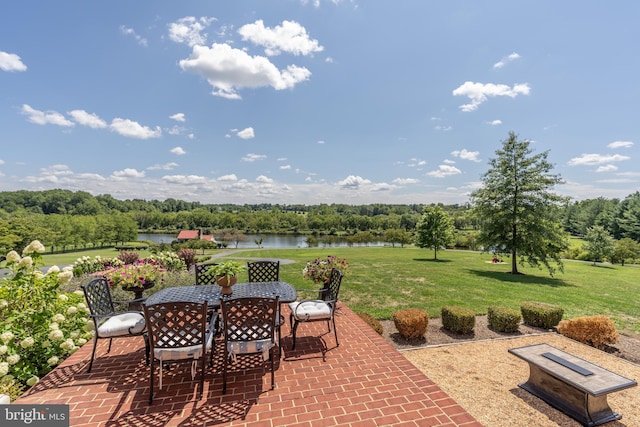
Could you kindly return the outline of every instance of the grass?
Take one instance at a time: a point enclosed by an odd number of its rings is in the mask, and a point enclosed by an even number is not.
[[[510,264],[492,264],[490,255],[464,251],[443,251],[438,253],[438,260],[433,260],[433,252],[412,247],[402,248],[381,247],[274,249],[227,251],[229,258],[270,258],[293,260],[291,264],[281,264],[279,276],[299,289],[312,289],[317,286],[302,278],[301,272],[307,261],[331,255],[347,258],[351,267],[344,279],[339,298],[354,311],[368,313],[379,319],[389,319],[395,310],[412,307],[425,309],[432,317],[439,317],[442,306],[456,305],[470,308],[477,314],[486,314],[488,306],[497,305],[518,309],[523,301],[536,301],[560,305],[565,311],[564,318],[594,315],[607,315],[614,321],[619,331],[640,334],[640,305],[637,298],[640,293],[639,268],[635,266],[603,265],[594,266],[587,262],[565,261],[565,272],[550,277],[546,271],[527,267],[519,267],[523,275],[510,275]],[[46,265],[63,265],[72,263],[79,255],[45,255]],[[91,250],[80,255],[94,256]],[[110,254],[98,253],[103,256],[113,256],[115,250]]]
[[[433,260],[433,252],[416,248],[359,248],[245,250],[237,256],[289,259],[295,263],[281,265],[281,278],[299,288],[314,288],[311,282],[302,279],[301,272],[308,260],[333,255],[346,258],[352,266],[344,279],[339,298],[354,311],[368,313],[379,319],[389,319],[395,310],[413,307],[425,309],[432,317],[439,317],[442,306],[456,305],[470,308],[477,314],[486,314],[488,306],[497,305],[519,309],[521,302],[536,301],[560,305],[565,311],[564,318],[594,315],[607,315],[615,322],[620,332],[640,333],[640,306],[637,302],[640,292],[639,269],[633,266],[605,265],[594,266],[587,262],[565,261],[565,272],[556,274],[553,278],[544,270],[519,266],[522,275],[509,274],[510,264],[492,264],[490,255],[464,251],[439,251],[438,260]]]

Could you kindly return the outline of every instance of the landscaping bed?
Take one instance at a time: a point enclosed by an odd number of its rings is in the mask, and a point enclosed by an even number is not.
[[[384,330],[383,335],[393,346],[401,350],[419,347],[428,347],[459,343],[507,338],[512,338],[538,334],[558,334],[553,330],[546,330],[521,324],[517,333],[506,333],[496,332],[488,328],[487,315],[476,316],[474,332],[470,334],[462,335],[452,333],[443,329],[441,318],[430,318],[425,337],[413,340],[407,340],[399,334],[392,320],[385,320],[381,321]],[[626,334],[620,333],[619,341],[615,344],[606,348],[608,353],[640,365],[640,337]]]

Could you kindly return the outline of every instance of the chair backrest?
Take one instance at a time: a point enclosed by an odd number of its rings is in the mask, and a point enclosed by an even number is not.
[[[206,343],[207,317],[207,302],[200,303],[194,302],[168,302],[149,305],[143,304],[151,348],[156,349],[170,349],[202,345],[204,353]]]
[[[275,335],[277,314],[279,306],[279,297],[269,298],[250,297],[244,298],[221,299],[221,307],[223,322],[223,331],[226,342],[237,341],[253,341],[269,339],[274,340]]]
[[[216,284],[215,275],[209,271],[209,268],[216,264],[195,264],[195,284],[197,285],[212,284]]]
[[[337,301],[343,275],[340,270],[334,268],[331,272],[329,282],[325,283],[319,295],[319,299],[326,301]]]
[[[115,309],[110,290],[110,287],[106,277],[98,277],[81,286],[83,290],[87,304],[92,315],[96,317],[107,317],[115,314]]]
[[[257,261],[253,262],[247,262],[248,272],[248,282],[264,282],[279,281],[279,261]]]

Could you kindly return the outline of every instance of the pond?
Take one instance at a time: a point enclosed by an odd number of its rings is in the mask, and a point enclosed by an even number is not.
[[[262,248],[298,248],[307,247],[306,241],[306,236],[302,235],[278,234],[266,234],[262,235],[254,234],[246,234],[248,240],[245,242],[239,242],[238,248],[258,248],[254,240],[262,238]],[[154,234],[140,233],[137,240],[148,240],[157,243],[170,243],[175,240],[177,235],[171,234]],[[336,242],[331,244],[331,247],[348,247],[345,238],[336,238]],[[380,241],[373,241],[366,246],[384,246],[384,242]],[[229,247],[235,247],[235,243],[230,243]],[[323,247],[323,243],[319,243],[318,247]],[[362,245],[353,245],[356,246],[364,246]]]

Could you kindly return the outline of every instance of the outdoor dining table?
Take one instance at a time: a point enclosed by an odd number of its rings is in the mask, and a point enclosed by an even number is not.
[[[232,294],[226,295],[221,294],[222,288],[216,284],[167,287],[156,292],[146,299],[146,304],[150,305],[153,304],[179,301],[202,302],[207,301],[209,308],[220,308],[220,298],[227,298],[257,297],[272,298],[278,296],[280,303],[286,303],[295,301],[297,297],[296,289],[288,283],[281,281],[273,282],[244,282],[236,283],[232,288]]]

